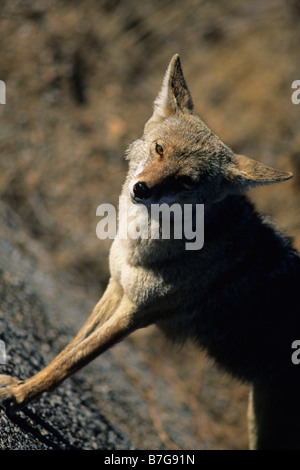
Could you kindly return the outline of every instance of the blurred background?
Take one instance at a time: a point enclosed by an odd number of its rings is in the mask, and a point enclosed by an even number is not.
[[[291,102],[292,82],[300,78],[300,2],[296,0],[255,0],[248,2],[237,0],[192,0],[184,3],[180,0],[38,0],[1,0],[0,25],[0,79],[6,83],[6,105],[0,105],[0,196],[21,218],[30,237],[45,249],[58,271],[69,273],[75,289],[80,289],[86,297],[96,301],[107,283],[109,241],[99,241],[96,236],[96,208],[101,202],[116,204],[127,169],[123,156],[127,146],[141,135],[144,124],[152,112],[152,103],[158,92],[167,66],[174,52],[180,54],[185,76],[194,100],[196,113],[234,150],[264,163],[293,172],[295,178],[285,183],[255,190],[250,195],[260,209],[274,218],[300,249],[300,107]],[[114,407],[102,400],[101,407],[132,439],[139,448],[198,449],[247,448],[246,414],[248,389],[217,370],[202,354],[189,347],[181,350],[165,341],[156,328],[150,328],[132,336],[112,352],[114,359],[124,370],[128,379],[138,390],[146,404],[152,428],[150,437],[132,425],[134,410],[130,408],[122,423],[116,418]],[[148,369],[148,383],[144,384],[141,371]]]

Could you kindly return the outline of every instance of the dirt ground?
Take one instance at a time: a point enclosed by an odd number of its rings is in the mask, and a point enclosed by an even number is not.
[[[127,166],[122,155],[129,143],[140,136],[145,122],[151,116],[153,100],[158,92],[168,63],[175,51],[180,54],[185,75],[194,100],[197,114],[237,153],[245,154],[267,164],[294,172],[294,178],[288,182],[252,191],[251,197],[265,213],[270,214],[293,239],[300,250],[300,106],[291,103],[292,81],[299,80],[300,4],[298,0],[271,0],[246,2],[237,0],[192,0],[184,4],[178,0],[90,0],[69,2],[65,0],[2,0],[0,15],[0,79],[6,83],[6,104],[0,104],[0,196],[22,219],[30,236],[45,248],[60,272],[67,271],[73,278],[75,285],[96,301],[108,279],[107,257],[110,243],[96,238],[96,207],[103,202],[116,204]],[[202,354],[189,348],[180,350],[167,343],[154,328],[136,334],[114,350],[115,359],[125,370],[128,378],[144,395],[156,433],[167,448],[242,449],[247,447],[246,415],[248,386],[236,383],[218,371]],[[128,344],[150,371],[148,384],[141,383],[138,372],[124,356]],[[156,394],[154,382],[159,375],[166,383],[164,400]],[[131,426],[129,418],[117,424],[130,436]],[[105,411],[114,421],[114,410],[106,403]],[[147,441],[134,441],[140,448],[147,448]]]

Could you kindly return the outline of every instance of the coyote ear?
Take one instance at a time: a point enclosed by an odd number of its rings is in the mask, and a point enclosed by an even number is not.
[[[154,102],[154,111],[152,116],[146,124],[145,129],[149,130],[150,126],[159,122],[169,116],[180,113],[191,114],[193,113],[193,102],[189,90],[185,81],[181,66],[180,58],[178,54],[175,54],[172,58],[164,78],[161,90]]]
[[[233,186],[233,192],[240,191],[240,190],[245,191],[255,186],[264,185],[281,182],[289,179],[294,175],[290,172],[288,172],[274,169],[245,156],[241,155],[234,155],[232,162],[233,163],[228,170],[227,175]]]

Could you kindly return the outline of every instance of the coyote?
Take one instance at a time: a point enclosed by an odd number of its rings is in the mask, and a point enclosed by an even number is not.
[[[250,449],[294,449],[300,446],[300,372],[291,360],[291,345],[300,329],[299,300],[300,258],[288,239],[275,227],[257,212],[244,193],[252,187],[285,181],[292,177],[291,173],[270,168],[243,155],[237,155],[217,137],[193,111],[193,102],[182,71],[180,59],[176,53],[172,58],[164,78],[161,90],[155,101],[152,116],[145,125],[143,136],[130,145],[126,155],[129,165],[129,171],[122,191],[123,201],[132,206],[139,205],[149,208],[154,204],[205,204],[205,242],[200,250],[185,250],[185,238],[155,239],[116,237],[110,249],[110,278],[107,288],[86,323],[66,348],[44,369],[26,380],[18,380],[6,375],[0,375],[0,401],[10,409],[19,409],[42,393],[53,389],[69,376],[135,330],[155,323],[173,340],[182,342],[189,339],[206,350],[216,363],[237,378],[252,385],[249,403]],[[123,214],[122,203],[118,213]]]

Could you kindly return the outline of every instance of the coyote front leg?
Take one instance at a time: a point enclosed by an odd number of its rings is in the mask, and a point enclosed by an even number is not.
[[[76,336],[62,352],[45,368],[32,377],[24,381],[18,380],[6,375],[0,375],[0,401],[11,408],[20,409],[30,401],[39,396],[43,392],[52,390],[62,382],[66,378],[133,331],[140,327],[134,319],[135,305],[130,301],[117,281],[111,279],[107,288],[103,296],[95,307],[89,319]]]
[[[89,336],[94,330],[105,323],[112,315],[116,310],[119,305],[123,295],[123,290],[119,283],[113,278],[111,278],[105,291],[103,295],[98,302],[94,308],[92,313],[87,321],[79,331],[75,337],[64,349],[56,358],[57,359],[83,340]]]

